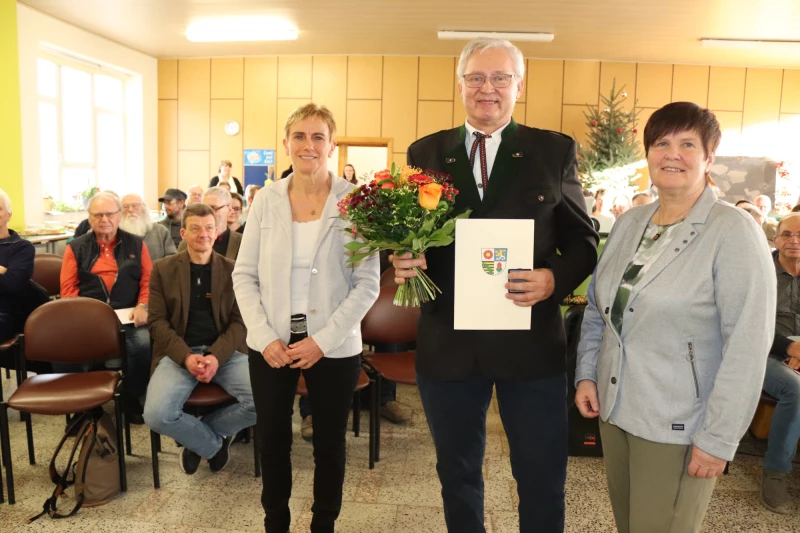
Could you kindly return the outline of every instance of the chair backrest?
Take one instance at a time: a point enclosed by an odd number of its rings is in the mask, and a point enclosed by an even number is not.
[[[56,296],[60,296],[60,276],[63,258],[59,255],[55,254],[38,254],[34,256],[34,271],[31,279],[47,290],[50,297]]]
[[[393,301],[398,286],[387,286],[380,289],[379,297],[363,319],[361,324],[362,338],[364,343],[373,345],[378,344],[402,344],[416,341],[417,333],[417,324],[420,312],[419,308],[394,306]]]
[[[66,363],[82,363],[122,356],[123,347],[119,321],[113,309],[103,302],[89,298],[79,297],[62,299],[49,302],[36,309],[27,319],[24,329],[24,355],[26,360]]]
[[[386,287],[397,286],[397,283],[395,281],[395,269],[392,265],[386,270],[384,271],[380,278],[380,287]]]

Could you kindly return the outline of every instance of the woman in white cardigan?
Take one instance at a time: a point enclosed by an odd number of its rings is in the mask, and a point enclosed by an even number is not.
[[[361,367],[360,322],[379,295],[379,264],[377,254],[357,263],[348,263],[344,245],[355,237],[338,214],[337,202],[353,189],[353,185],[327,171],[327,162],[335,148],[336,124],[328,108],[310,103],[295,110],[286,120],[284,145],[295,172],[261,191],[255,197],[233,275],[234,289],[248,332],[251,380],[258,419],[259,440],[264,482],[262,495],[266,533],[287,533],[290,523],[292,416],[295,393],[301,370],[306,382],[315,419],[313,444],[315,463],[312,533],[332,532],[341,507],[346,451],[345,436],[350,404]]]

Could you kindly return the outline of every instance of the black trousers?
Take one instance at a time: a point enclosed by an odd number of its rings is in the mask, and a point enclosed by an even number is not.
[[[314,430],[313,443],[315,464],[313,516],[311,526],[312,533],[332,533],[341,508],[346,456],[346,433],[350,407],[361,366],[361,354],[345,358],[322,358],[311,368],[303,371],[314,416]],[[297,384],[301,370],[287,367],[271,368],[260,353],[250,349],[250,374],[256,411],[263,476],[262,504],[265,511],[265,533],[285,533],[289,531],[290,521],[289,501],[292,485],[291,450],[293,437],[291,423]],[[289,344],[299,341],[303,336],[293,335]]]

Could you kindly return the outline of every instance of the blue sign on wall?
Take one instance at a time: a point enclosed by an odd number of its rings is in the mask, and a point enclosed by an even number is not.
[[[274,181],[275,177],[275,150],[271,149],[246,149],[244,152],[244,169],[245,173],[244,178],[245,181],[244,186],[252,184],[263,186],[269,181]]]

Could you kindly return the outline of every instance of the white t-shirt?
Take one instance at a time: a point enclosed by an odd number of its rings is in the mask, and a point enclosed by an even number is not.
[[[291,302],[291,314],[306,314],[308,309],[309,287],[316,243],[322,226],[321,219],[313,221],[292,223],[292,265],[290,286]]]

